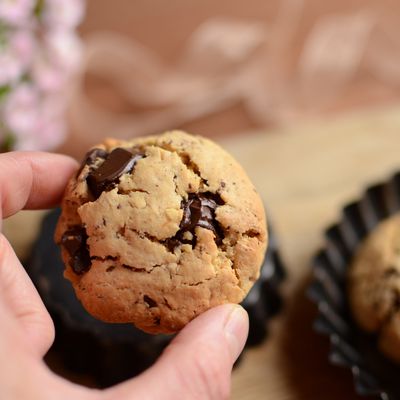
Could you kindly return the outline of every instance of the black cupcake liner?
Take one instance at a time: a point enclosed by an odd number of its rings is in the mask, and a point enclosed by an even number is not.
[[[318,306],[318,315],[314,324],[315,331],[330,338],[330,350],[329,359],[332,364],[351,369],[354,378],[355,390],[359,395],[386,400],[400,399],[400,366],[392,362],[381,353],[377,346],[376,336],[364,332],[357,326],[352,317],[348,305],[346,292],[346,273],[355,251],[368,234],[382,221],[400,210],[400,172],[386,182],[369,187],[360,200],[347,205],[343,210],[340,221],[325,231],[326,246],[313,258],[313,281],[308,291],[309,298]]]
[[[62,277],[64,268],[58,246],[54,244],[53,236],[60,210],[55,210],[45,216],[40,232],[29,259],[25,264],[27,271],[39,292],[55,323],[56,333],[55,341],[46,358],[50,366],[59,373],[73,380],[87,382],[91,385],[99,387],[107,387],[134,376],[146,369],[155,361],[173,337],[165,335],[149,335],[137,329],[131,324],[107,324],[95,319],[86,312],[76,297],[71,284]],[[250,330],[246,347],[253,346],[264,340],[267,335],[267,322],[280,310],[282,301],[279,292],[279,287],[285,277],[285,271],[278,253],[275,236],[270,232],[270,241],[263,265],[260,277],[242,304],[249,314]]]

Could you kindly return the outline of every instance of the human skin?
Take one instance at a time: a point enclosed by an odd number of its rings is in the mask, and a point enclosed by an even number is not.
[[[34,400],[67,399],[83,400],[98,399],[102,400],[169,399],[229,399],[232,366],[242,350],[248,333],[248,316],[241,306],[228,304],[209,310],[188,324],[176,337],[153,366],[139,376],[105,390],[91,389],[72,383],[56,375],[48,369],[42,359],[54,340],[54,325],[35,288],[4,235],[0,233],[0,398],[10,400],[30,399]],[[67,156],[35,152],[14,152],[0,155],[0,212],[3,220],[23,209],[33,209],[50,208],[59,202],[68,179],[76,171],[77,163]]]

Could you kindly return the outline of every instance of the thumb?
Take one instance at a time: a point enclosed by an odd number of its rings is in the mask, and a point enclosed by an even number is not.
[[[244,347],[248,332],[248,317],[246,312],[241,306],[229,304],[217,307],[206,312],[195,319],[184,328],[171,343],[154,366],[136,378],[111,388],[109,394],[111,399],[199,399],[203,400],[228,399],[230,392],[230,378],[233,365]]]

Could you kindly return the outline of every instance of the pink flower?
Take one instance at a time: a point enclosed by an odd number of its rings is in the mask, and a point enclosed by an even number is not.
[[[64,98],[59,94],[55,96],[45,96],[37,106],[37,113],[35,121],[31,128],[29,135],[20,135],[17,139],[16,148],[20,150],[46,150],[54,148],[62,142],[66,135],[66,126],[64,113],[66,104]]]
[[[63,88],[66,83],[66,75],[64,71],[60,69],[57,65],[52,64],[43,54],[41,55],[39,54],[35,59],[32,69],[31,74],[34,82],[37,87],[43,92],[59,92]]]
[[[41,98],[37,90],[31,84],[20,84],[8,97],[4,107],[4,122],[7,127],[16,137],[16,144],[15,148],[19,150],[45,150],[50,149],[61,143],[65,136],[66,132],[66,128],[64,120],[65,105],[65,101],[63,97],[59,95],[55,96],[48,96]]]
[[[37,123],[33,128],[31,134],[17,137],[15,148],[17,150],[48,150],[53,148],[62,143],[66,135],[66,123],[61,119],[46,120],[46,115],[42,118],[38,118]]]
[[[52,149],[61,144],[64,140],[66,136],[67,129],[65,120],[61,116],[57,118],[49,119],[44,115],[42,119],[38,121],[36,128],[36,134],[32,135],[35,139],[35,147],[31,146],[31,150],[33,148],[37,150],[45,150]]]
[[[32,60],[33,54],[36,44],[35,40],[31,32],[24,30],[18,30],[10,35],[9,40],[9,47],[12,54],[19,60],[23,67],[23,68],[27,68],[30,64]]]
[[[12,53],[6,50],[0,51],[0,87],[7,85],[12,84],[22,75],[23,71],[23,67],[16,57],[14,57]]]
[[[81,21],[83,17],[85,9],[84,0],[46,0],[45,7],[43,11],[43,16],[42,16],[44,24],[52,30],[62,30],[75,28]]]
[[[37,52],[32,66],[32,78],[41,90],[48,92],[53,92],[62,90],[73,73],[78,67],[81,56],[81,44],[77,36],[71,32],[70,33],[58,31],[44,37],[44,45],[40,52]]]
[[[44,44],[51,62],[60,68],[66,71],[73,71],[78,67],[82,51],[82,46],[79,37],[73,32],[58,31],[56,32],[52,32],[45,37],[45,42]]]
[[[34,10],[38,0],[0,0],[0,25],[3,26],[0,48],[0,88],[5,85],[10,89],[0,103],[0,143],[5,134],[12,133],[16,141],[15,149],[24,150],[47,150],[55,147],[64,139],[66,132],[65,114],[67,98],[68,82],[79,66],[81,55],[81,43],[74,30],[83,17],[84,9],[84,0],[43,0],[40,17],[36,19]]]
[[[23,74],[27,71],[31,62],[35,45],[34,40],[28,31],[21,30],[17,30],[7,36],[6,37],[6,43],[4,48],[0,52],[0,86],[14,84],[20,77]]]
[[[4,21],[6,24],[22,26],[26,24],[29,19],[31,18],[34,7],[36,3],[36,0],[0,0],[0,20]]]
[[[12,91],[7,98],[4,107],[4,122],[14,134],[25,136],[29,135],[33,126],[35,125],[38,111],[39,93],[29,84],[21,84]]]

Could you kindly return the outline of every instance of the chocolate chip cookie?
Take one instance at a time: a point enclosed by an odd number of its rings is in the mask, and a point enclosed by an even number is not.
[[[229,302],[240,303],[258,278],[267,243],[265,214],[259,195],[240,165],[227,153],[212,141],[176,130],[160,135],[125,141],[110,139],[90,150],[76,175],[72,177],[66,189],[62,204],[62,213],[56,229],[55,240],[61,246],[63,259],[66,266],[64,276],[72,282],[77,296],[90,314],[104,321],[130,323],[149,333],[174,333],[199,314],[214,306]]]
[[[367,238],[358,251],[350,269],[348,283],[349,299],[354,318],[361,327],[368,332],[377,333],[379,338],[379,345],[382,352],[395,361],[400,362],[400,215],[396,215],[381,223]]]

